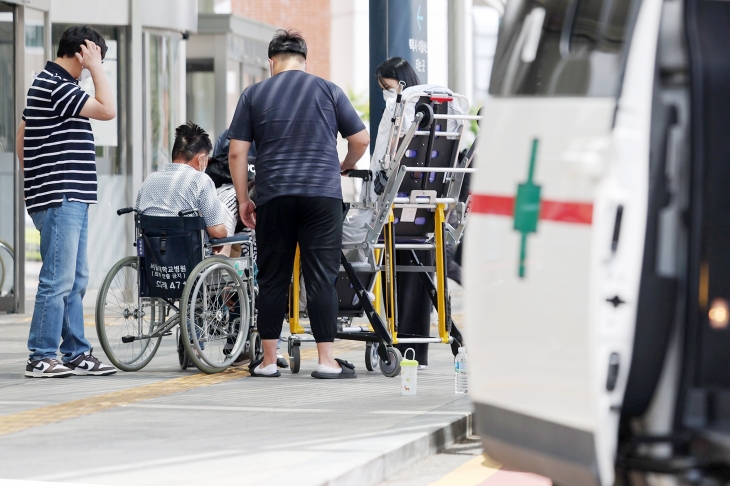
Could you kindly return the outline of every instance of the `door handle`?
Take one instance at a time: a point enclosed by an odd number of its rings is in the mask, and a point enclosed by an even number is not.
[[[616,252],[618,246],[623,213],[623,205],[618,205],[616,212],[614,227],[613,232],[611,245],[611,249],[612,253]]]
[[[612,391],[615,389],[618,377],[619,371],[619,354],[614,352],[610,354],[606,386],[607,391]]]

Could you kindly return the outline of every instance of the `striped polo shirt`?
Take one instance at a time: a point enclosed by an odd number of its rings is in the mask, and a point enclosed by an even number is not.
[[[24,189],[27,211],[31,213],[62,205],[64,195],[71,201],[93,204],[97,202],[97,181],[94,138],[89,119],[78,114],[90,96],[78,86],[78,81],[59,65],[49,61],[42,72],[38,74],[28,92],[27,105],[22,115],[26,123],[24,143]]]

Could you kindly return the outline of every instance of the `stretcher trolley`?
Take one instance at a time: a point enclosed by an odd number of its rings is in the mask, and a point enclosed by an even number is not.
[[[117,210],[119,215],[135,212],[135,237],[136,256],[125,257],[114,265],[104,280],[96,302],[96,330],[102,347],[113,365],[124,371],[138,371],[149,363],[159,348],[162,339],[176,331],[177,352],[181,369],[185,369],[192,363],[203,372],[213,373],[225,370],[240,354],[255,323],[254,301],[255,297],[252,256],[233,259],[215,255],[206,255],[206,249],[229,244],[253,245],[248,235],[240,234],[226,238],[205,240],[205,223],[196,210],[181,211],[178,217],[160,217],[141,214],[133,207]]]
[[[339,319],[337,339],[366,341],[365,363],[369,371],[379,368],[386,377],[399,376],[401,353],[392,345],[408,343],[449,343],[455,356],[459,346],[463,344],[463,337],[451,317],[446,270],[446,245],[460,242],[468,218],[469,200],[460,203],[459,196],[465,174],[476,171],[471,166],[476,142],[465,157],[459,157],[459,146],[466,123],[480,117],[450,113],[449,104],[458,102],[464,113],[468,113],[468,102],[465,97],[447,92],[421,92],[404,95],[399,87],[387,148],[376,170],[352,170],[345,175],[363,179],[363,191],[368,195],[375,193],[375,198],[365,197],[362,202],[347,204],[344,211],[367,211],[373,215],[363,226],[364,236],[361,242],[343,244],[340,272],[336,286],[339,299]],[[398,275],[407,272],[419,272],[438,315],[438,336],[407,335],[398,332],[397,281]],[[288,346],[293,373],[299,370],[299,348],[302,342],[314,340],[301,323],[298,251],[290,293],[288,319],[291,333]],[[396,265],[396,250],[411,251],[413,265]],[[434,252],[434,266],[426,265],[417,258],[416,250],[430,250]],[[416,106],[411,123],[404,123],[408,103]],[[370,325],[354,325],[353,318],[365,316]],[[448,223],[448,217],[453,211],[456,216],[454,225]]]

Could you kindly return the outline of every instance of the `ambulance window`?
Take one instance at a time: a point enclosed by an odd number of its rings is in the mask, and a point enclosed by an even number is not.
[[[605,97],[618,95],[626,56],[626,43],[632,7],[635,0],[514,0],[507,3],[506,11],[502,20],[490,86],[490,94],[498,96],[520,95]]]

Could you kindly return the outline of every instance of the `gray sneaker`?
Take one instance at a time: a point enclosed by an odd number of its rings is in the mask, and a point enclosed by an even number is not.
[[[73,371],[54,358],[46,358],[40,360],[28,361],[26,367],[25,376],[33,378],[64,378],[72,375]]]
[[[76,357],[76,358],[65,364],[71,370],[74,375],[81,375],[104,376],[110,375],[116,373],[117,369],[112,366],[104,364],[97,358],[91,354],[94,349],[90,349],[89,351]]]

